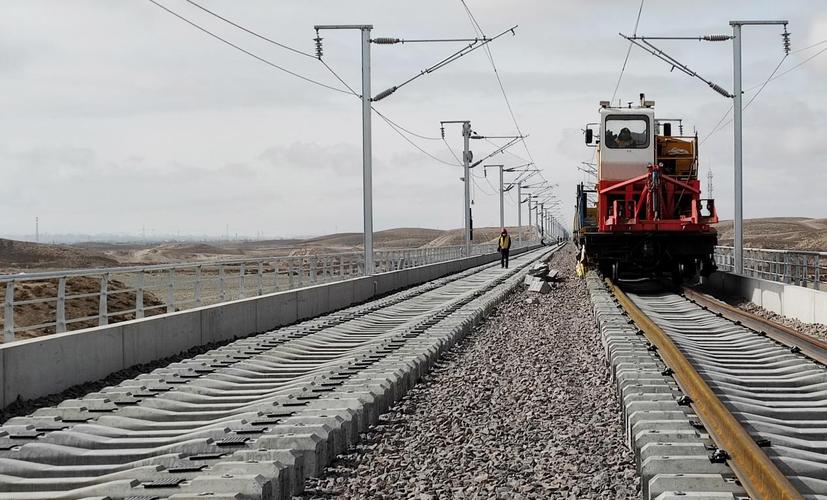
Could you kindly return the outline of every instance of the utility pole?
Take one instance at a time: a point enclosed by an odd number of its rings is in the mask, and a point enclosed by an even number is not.
[[[545,232],[545,212],[544,203],[540,203],[540,211],[538,215],[538,222],[540,229],[540,231],[541,241],[544,236]]]
[[[785,54],[790,54],[790,43],[786,20],[736,20],[729,23],[732,28],[732,35],[709,35],[693,37],[679,36],[668,36],[648,37],[635,35],[631,37],[621,34],[620,35],[644,50],[670,64],[673,70],[677,68],[688,75],[701,80],[714,90],[725,97],[733,99],[734,153],[734,265],[734,273],[743,275],[743,192],[742,179],[743,157],[742,117],[743,109],[741,38],[742,26],[784,25],[782,37]],[[647,40],[690,40],[716,42],[731,40],[733,44],[733,70],[734,90],[732,94],[720,86],[704,78],[655,46]]]
[[[363,167],[363,218],[364,274],[368,276],[374,274],[373,233],[372,187],[372,138],[371,115],[371,95],[370,36],[373,25],[319,25],[313,26],[317,33],[316,41],[317,57],[321,60],[322,53],[320,31],[333,29],[342,30],[360,30],[361,36],[362,86],[362,145]]]
[[[379,37],[372,40],[370,36],[373,26],[368,24],[360,25],[315,25],[316,58],[322,61],[322,43],[321,30],[359,30],[361,34],[362,90],[360,98],[362,102],[363,152],[363,229],[365,260],[364,275],[372,275],[375,269],[374,260],[372,193],[372,132],[371,121],[372,103],[388,97],[402,87],[422,76],[428,74],[493,41],[510,32],[514,34],[515,26],[491,38],[486,37],[470,39],[461,38],[451,39],[403,39],[392,37]],[[426,42],[470,42],[468,46],[456,52],[451,56],[421,71],[412,77],[379,93],[372,97],[371,90],[371,66],[370,43],[387,45]],[[466,221],[466,252],[470,251],[470,222]],[[467,179],[468,174],[466,165],[466,198],[470,199],[470,190]],[[462,129],[465,136],[470,137],[470,123]],[[338,78],[348,89],[355,94],[346,83]],[[466,159],[464,164],[468,165],[471,161]]]
[[[484,172],[487,172],[486,168],[498,168],[499,176],[499,216],[500,228],[505,228],[504,217],[504,183],[503,181],[504,165],[500,164],[498,165],[483,165]]]
[[[365,275],[371,276],[374,272],[372,190],[372,138],[371,115],[371,79],[370,56],[370,34],[372,26],[366,25],[361,28],[362,56],[362,110],[363,132],[363,225],[365,261]]]
[[[504,214],[504,197],[503,174],[503,165],[499,165],[499,199],[500,221],[500,227],[505,229]]]
[[[470,164],[473,158],[473,154],[470,150],[470,140],[472,132],[470,122],[471,121],[465,120],[440,121],[442,138],[444,139],[444,124],[462,124],[463,148],[463,153],[462,157],[463,163],[464,201],[463,208],[464,216],[464,237],[465,255],[470,256],[471,243],[472,237],[472,218],[470,200]]]
[[[521,243],[522,239],[521,236],[522,232],[521,215],[521,203],[522,205],[521,188],[522,184],[520,180],[517,183],[517,206],[518,238],[518,243]]]
[[[465,121],[462,126],[463,142],[463,158],[464,180],[465,225],[465,253],[466,257],[470,257],[472,234],[472,217],[470,201],[470,163],[472,159],[472,154],[470,150],[470,143],[471,127],[469,121]]]
[[[36,243],[39,243],[39,218],[40,217],[36,216],[36,224],[35,237]]]
[[[742,103],[743,99],[742,86],[741,27],[747,25],[784,25],[783,37],[785,53],[789,54],[790,49],[789,36],[787,29],[788,20],[774,20],[770,21],[729,21],[732,27],[733,57],[734,101],[733,113],[734,137],[734,244],[735,273],[742,276],[744,271],[743,252],[743,187],[742,183],[743,155],[742,118],[743,108]]]
[[[538,233],[541,233],[540,209],[540,207],[539,202],[535,202],[534,210],[535,212],[535,226],[537,229]],[[542,233],[540,236],[542,237]]]

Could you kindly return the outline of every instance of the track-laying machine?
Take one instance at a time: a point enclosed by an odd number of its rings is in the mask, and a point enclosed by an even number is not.
[[[641,93],[639,106],[612,107],[609,102],[600,102],[600,122],[586,125],[586,144],[597,149],[596,182],[592,188],[582,184],[578,186],[573,238],[580,249],[579,258],[583,265],[599,267],[604,274],[616,280],[622,277],[643,277],[668,274],[677,282],[696,274],[707,275],[714,271],[713,251],[717,241],[717,233],[711,225],[718,221],[714,200],[701,198],[700,182],[698,178],[698,136],[672,135],[672,125],[679,120],[655,118],[654,101],[648,101]]]

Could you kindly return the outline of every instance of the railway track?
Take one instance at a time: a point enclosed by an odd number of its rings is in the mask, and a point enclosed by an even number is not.
[[[679,414],[671,424],[660,423],[660,430],[667,429],[657,451],[637,446],[641,461],[660,457],[660,466],[669,461],[686,463],[685,475],[695,477],[693,483],[668,474],[660,478],[662,484],[672,482],[680,486],[668,491],[662,488],[650,491],[649,498],[680,498],[691,493],[702,498],[736,498],[742,495],[770,499],[792,498],[827,499],[827,369],[819,361],[825,357],[824,343],[793,332],[742,312],[738,313],[695,293],[684,294],[622,290],[610,285],[615,303],[610,305],[601,300],[600,289],[604,285],[591,275],[593,296],[605,311],[616,309],[623,324],[641,348],[636,351],[642,366],[652,366],[660,376],[648,378],[669,388],[668,397],[657,397],[642,384],[633,384],[651,400],[674,404]],[[636,416],[650,423],[647,432],[654,432],[656,418]],[[658,473],[656,468],[643,478],[657,481]],[[724,465],[728,465],[737,477],[737,482],[730,479]],[[631,391],[620,386],[627,398],[627,420]],[[604,321],[604,342],[611,326]],[[675,429],[684,429],[683,440]],[[705,445],[692,447],[685,442]],[[622,328],[618,320],[612,327]]]
[[[365,431],[428,370],[432,362],[521,281],[526,267],[550,250],[544,249],[513,257],[510,271],[492,264],[430,282],[387,297],[267,333],[241,339],[226,346],[50,408],[41,408],[29,416],[12,418],[0,428],[0,500],[83,499],[278,499],[302,492],[305,478],[313,476]]]

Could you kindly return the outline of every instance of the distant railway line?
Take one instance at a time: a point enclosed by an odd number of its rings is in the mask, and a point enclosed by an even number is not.
[[[522,282],[525,267],[551,250],[542,248],[513,258],[511,270],[501,270],[498,264],[478,267],[360,305],[245,339],[87,395],[7,421],[0,430],[0,499],[30,500],[95,498],[130,499],[166,498],[188,500],[208,498],[259,499],[287,498],[302,491],[305,478],[319,474],[323,467],[350,444],[413,385],[443,351],[459,339],[491,307]]]

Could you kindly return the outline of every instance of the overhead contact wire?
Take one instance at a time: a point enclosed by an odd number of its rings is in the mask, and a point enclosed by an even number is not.
[[[243,53],[273,68],[293,76],[307,82],[339,93],[350,94],[350,91],[331,86],[321,82],[312,79],[283,67],[242,47],[216,34],[170,9],[155,0],[146,0],[151,3],[202,32]]]

